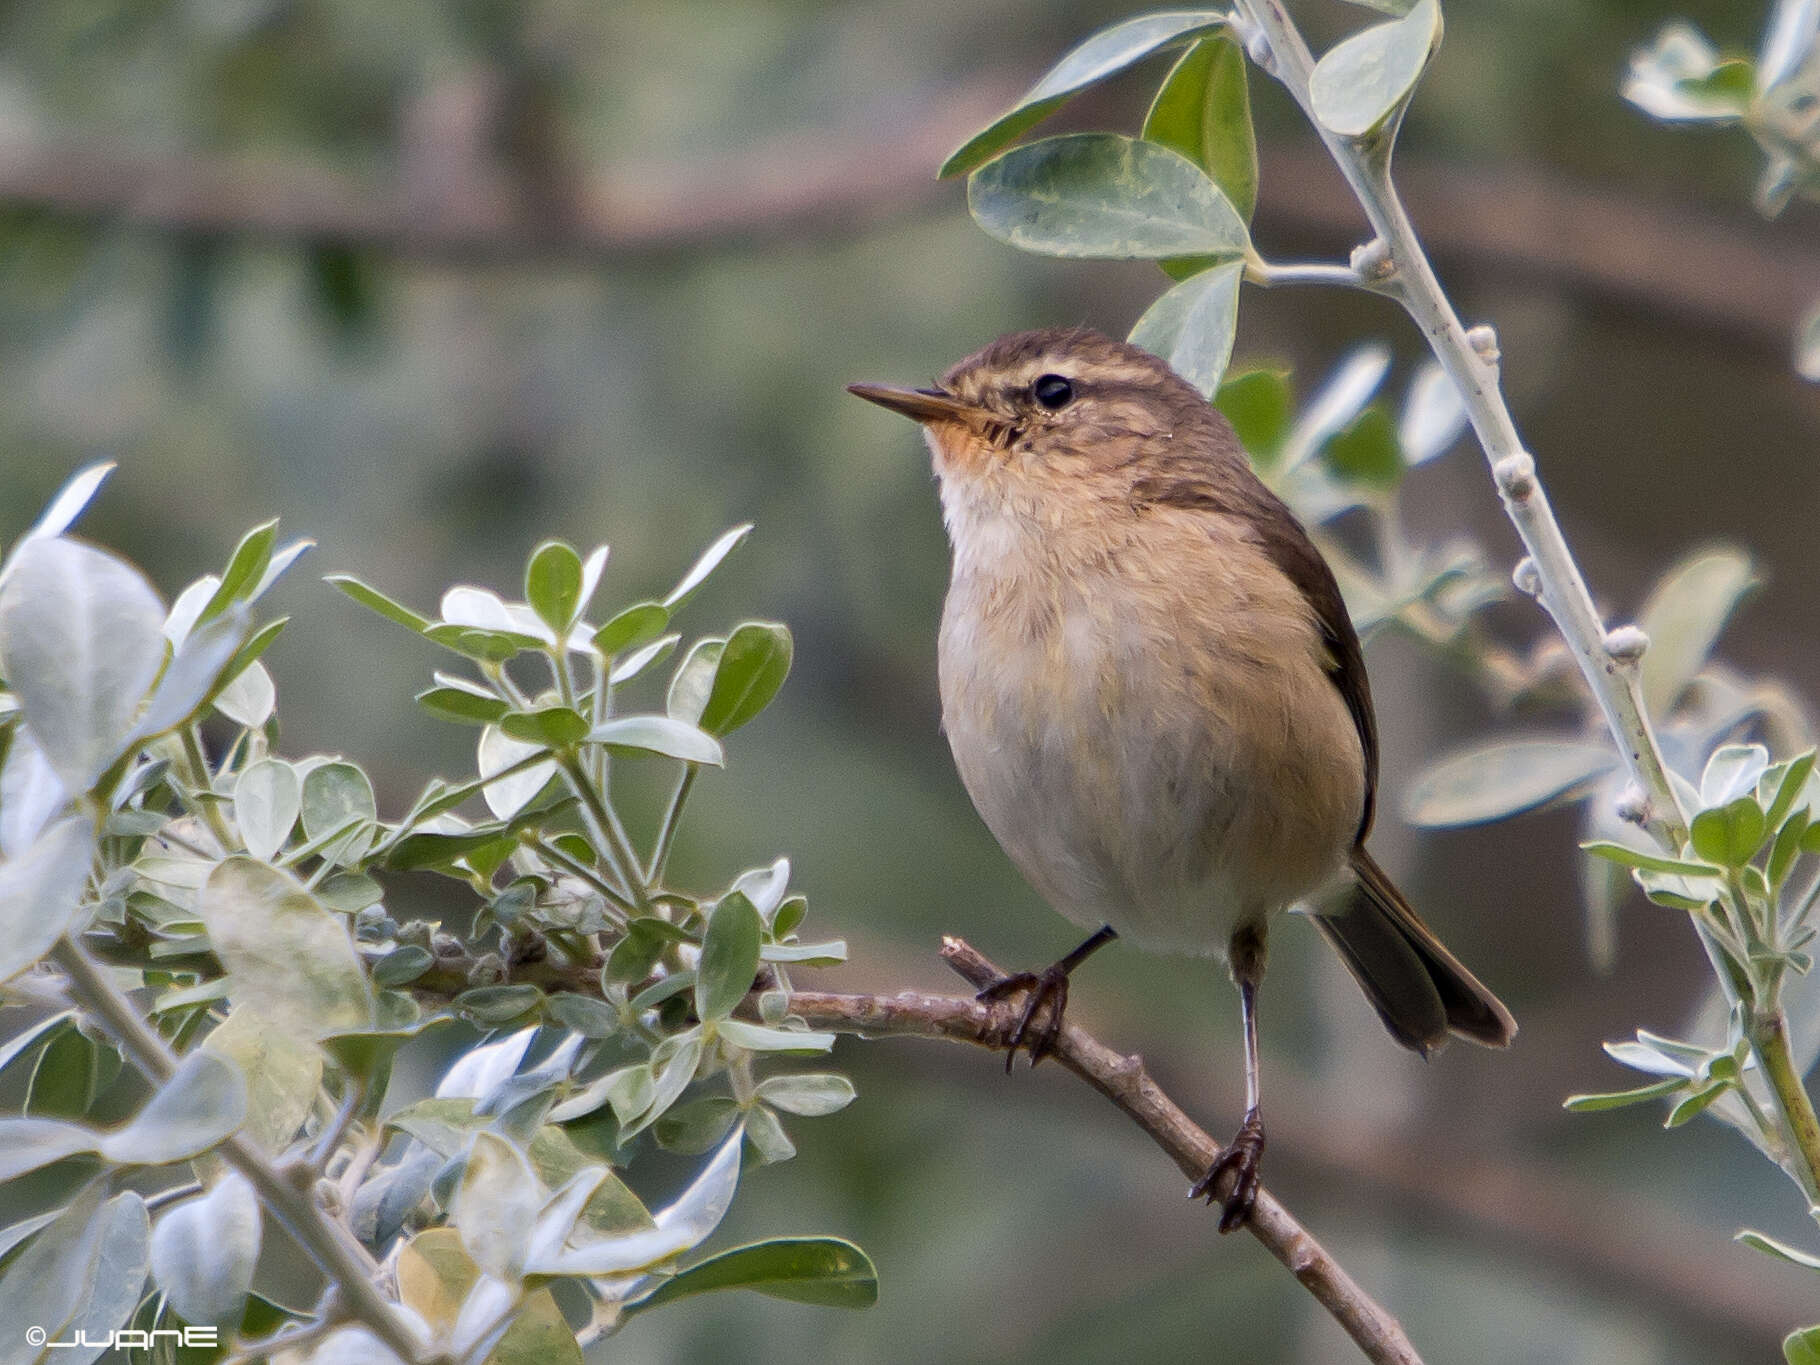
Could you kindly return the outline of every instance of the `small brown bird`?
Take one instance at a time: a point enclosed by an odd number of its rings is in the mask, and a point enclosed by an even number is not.
[[[954,560],[938,646],[943,722],[960,775],[982,818],[1022,873],[1062,914],[1096,933],[1045,972],[1013,975],[981,994],[1029,993],[1009,1054],[1024,1045],[1034,1066],[1058,1036],[1070,970],[1116,935],[1151,949],[1224,957],[1240,991],[1246,1050],[1246,1116],[1236,1136],[1191,1194],[1223,1202],[1222,1232],[1242,1224],[1256,1196],[1264,1133],[1259,1107],[1256,1006],[1272,916],[1350,878],[1341,900],[1325,900],[1314,917],[1397,1042],[1427,1055],[1454,1033],[1493,1047],[1509,1044],[1516,1027],[1506,1008],[1441,945],[1366,851],[1379,765],[1375,721],[1359,643],[1331,571],[1294,516],[1257,478],[1228,421],[1191,386],[1151,354],[1083,328],[1010,334],[958,364],[932,389],[854,383],[849,391],[922,423],[937,475]]]

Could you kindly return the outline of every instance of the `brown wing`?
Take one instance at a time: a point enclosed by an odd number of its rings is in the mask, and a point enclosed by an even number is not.
[[[1255,476],[1239,443],[1222,416],[1203,404],[1195,415],[1209,446],[1191,458],[1178,457],[1167,471],[1138,480],[1133,489],[1134,501],[1214,510],[1237,515],[1251,527],[1261,547],[1301,593],[1315,617],[1328,653],[1327,673],[1345,701],[1362,746],[1365,780],[1364,802],[1355,841],[1362,844],[1373,821],[1379,765],[1378,736],[1361,647],[1333,573],[1290,509]],[[1193,442],[1178,442],[1178,449],[1193,449]],[[1211,430],[1203,424],[1214,418]]]

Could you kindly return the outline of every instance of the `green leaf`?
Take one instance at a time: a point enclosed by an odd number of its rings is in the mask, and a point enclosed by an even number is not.
[[[1668,1096],[1684,1088],[1686,1082],[1677,1076],[1626,1091],[1573,1095],[1563,1102],[1563,1108],[1573,1112],[1598,1112],[1637,1104]]]
[[[1725,867],[1739,868],[1750,861],[1761,847],[1766,836],[1767,828],[1763,812],[1752,797],[1740,797],[1722,807],[1704,810],[1696,814],[1691,823],[1691,841],[1695,852],[1702,858]]]
[[[75,926],[94,851],[94,831],[87,818],[71,816],[47,828],[25,852],[0,863],[0,982],[5,982],[43,957],[64,933]]]
[[[249,597],[261,582],[271,561],[278,523],[275,518],[250,529],[237,545],[217,586],[197,617],[195,624],[200,624],[223,612],[236,601]]]
[[[1783,1353],[1787,1365],[1820,1365],[1820,1325],[1798,1329],[1786,1335],[1782,1344]]]
[[[32,1117],[78,1119],[87,1114],[101,1089],[119,1073],[119,1056],[109,1047],[103,1060],[103,1047],[76,1029],[69,1029],[54,1036],[36,1059],[25,1099],[24,1111]]]
[[[300,815],[306,839],[313,841],[329,837],[352,821],[375,822],[377,817],[376,803],[370,781],[362,770],[353,764],[333,761],[311,768],[303,780]],[[326,861],[348,865],[355,863],[371,844],[370,830],[356,829],[319,850]]]
[[[589,736],[589,722],[578,711],[566,706],[550,706],[531,711],[512,711],[498,721],[500,731],[522,742],[554,750],[570,749]]]
[[[703,638],[696,643],[678,666],[667,692],[666,711],[670,718],[697,725],[711,695],[720,657],[726,642],[718,638]]]
[[[1248,239],[1245,225],[1217,185],[1186,157],[1157,144],[1106,133],[1085,133],[1041,140],[1010,150],[975,173],[969,181],[969,209],[986,233],[1021,249],[1061,257],[1109,259],[1155,259],[1195,255],[1227,260],[1245,253]]]
[[[1688,1096],[1673,1107],[1664,1121],[1664,1129],[1682,1126],[1707,1109],[1735,1087],[1731,1082],[1719,1082],[1707,1086]]]
[[[1700,787],[1700,804],[1705,807],[1717,807],[1754,793],[1759,781],[1768,767],[1769,753],[1761,744],[1729,744],[1720,747],[1710,757],[1703,771]]]
[[[372,970],[372,979],[378,986],[393,988],[407,985],[421,977],[434,963],[434,956],[424,947],[414,944],[406,944],[395,949],[375,963]]]
[[[366,1027],[372,1020],[370,989],[344,918],[329,911],[284,872],[247,858],[233,857],[214,867],[198,899],[198,911],[208,930],[210,942],[234,983],[236,999],[255,1001],[271,1017],[314,1039],[329,1031]],[[306,821],[309,782],[306,778]]]
[[[876,1269],[864,1251],[852,1243],[833,1238],[779,1238],[730,1250],[667,1278],[649,1295],[626,1308],[630,1314],[699,1294],[728,1289],[750,1289],[777,1298],[822,1306],[865,1308],[875,1304],[878,1291]]]
[[[527,565],[525,584],[526,600],[544,623],[559,637],[572,625],[580,608],[583,583],[583,565],[579,553],[562,541],[550,540],[538,545]]]
[[[976,169],[1083,89],[1107,79],[1155,53],[1224,26],[1224,16],[1216,11],[1158,13],[1128,20],[1095,33],[1063,57],[1048,73],[1006,112],[950,155],[937,174],[943,179]]]
[[[450,1209],[450,1218],[461,1234],[464,1245],[477,1264],[498,1279],[516,1282],[526,1248],[526,1241],[544,1197],[538,1181],[522,1151],[494,1133],[477,1132]]]
[[[299,817],[301,809],[302,784],[294,768],[282,759],[265,758],[248,765],[237,779],[234,791],[234,817],[249,854],[259,860],[270,861],[286,842]]]
[[[836,965],[847,960],[847,945],[845,940],[837,939],[814,944],[793,944],[775,943],[763,945],[760,956],[763,961],[795,964],[799,963],[818,967]]]
[[[621,1022],[617,1011],[604,1001],[573,992],[564,991],[549,997],[546,1006],[546,1018],[548,1022],[590,1039],[604,1039],[620,1032]]]
[[[836,1073],[805,1073],[801,1074],[771,1076],[760,1082],[755,1092],[758,1098],[782,1111],[803,1116],[825,1116],[845,1108],[857,1096],[853,1084],[847,1077]]]
[[[1293,405],[1287,370],[1253,369],[1225,377],[1213,402],[1226,417],[1257,467],[1268,468],[1273,465],[1291,426]]]
[[[610,751],[621,754],[654,755],[720,767],[724,762],[724,753],[718,741],[697,726],[669,716],[631,715],[609,720],[594,728],[586,737],[589,743],[605,744]]]
[[[1394,490],[1401,480],[1404,470],[1396,428],[1386,408],[1381,403],[1373,403],[1344,428],[1332,436],[1322,447],[1322,457],[1333,474],[1342,481],[1384,491]]]
[[[751,532],[752,526],[748,523],[732,528],[721,536],[706,550],[672,590],[662,599],[662,604],[672,615],[697,591],[707,578],[732,551],[740,546]]]
[[[728,1096],[708,1096],[674,1107],[653,1125],[653,1134],[659,1144],[670,1151],[694,1155],[713,1150],[725,1137],[741,1114],[738,1104]]]
[[[544,998],[541,990],[532,984],[510,984],[472,988],[457,995],[451,1003],[453,1008],[485,1027],[502,1027],[519,1020],[528,1013],[539,1008]]]
[[[135,743],[160,735],[189,720],[218,689],[227,669],[240,650],[249,619],[248,610],[243,604],[233,604],[222,614],[190,631],[167,664],[151,699],[130,736]]]
[[[1244,221],[1249,222],[1255,209],[1258,180],[1257,148],[1250,111],[1245,54],[1237,43],[1223,36],[1204,38],[1190,46],[1170,72],[1147,113],[1142,132],[1143,138],[1175,150],[1203,169],[1222,190]]]
[[[59,538],[29,539],[13,552],[0,593],[0,665],[41,750],[69,793],[86,793],[121,755],[134,732],[138,709],[165,660],[164,607],[144,576],[126,561],[84,544]]]
[[[753,720],[777,694],[790,670],[792,659],[792,638],[786,625],[773,622],[744,622],[731,633],[720,652],[709,694],[697,724],[710,735],[723,736]]]
[[[1664,717],[1707,660],[1722,629],[1741,599],[1758,583],[1749,557],[1731,547],[1701,551],[1680,561],[1663,576],[1638,614],[1637,623],[1651,642],[1640,663],[1640,679],[1646,709],[1654,717]]]
[[[77,1154],[94,1151],[97,1140],[96,1133],[83,1126],[51,1119],[24,1117],[0,1119],[0,1180],[10,1181],[22,1175]]]
[[[149,1224],[143,1199],[134,1191],[122,1192],[103,1204],[104,1182],[93,1182],[28,1243],[0,1278],[0,1323],[18,1324],[20,1347],[9,1346],[7,1360],[26,1361],[76,1357],[78,1350],[41,1351],[24,1343],[26,1326],[40,1327],[52,1341],[70,1342],[83,1333],[98,1346],[79,1355],[81,1360],[94,1361],[110,1334],[129,1320],[138,1301],[146,1272]]]
[[[96,1148],[105,1159],[120,1165],[162,1165],[192,1159],[215,1147],[239,1129],[247,1114],[247,1087],[237,1067],[213,1051],[200,1048],[181,1060],[176,1072],[158,1088],[130,1124],[101,1136]]]
[[[387,619],[404,626],[419,634],[425,634],[433,624],[430,619],[397,602],[351,575],[343,574],[329,574],[324,580],[340,590],[354,601],[376,612]]]
[[[604,655],[610,657],[622,651],[648,644],[661,636],[669,624],[671,612],[658,602],[641,602],[626,608],[608,620],[593,636],[593,645]]]
[[[777,1028],[753,1024],[738,1019],[724,1018],[717,1025],[717,1030],[723,1039],[734,1046],[756,1051],[814,1054],[830,1051],[837,1037],[833,1033]]]
[[[1497,820],[1540,806],[1599,777],[1616,765],[1616,756],[1608,743],[1573,739],[1534,738],[1496,741],[1454,752],[1431,764],[1417,779],[1406,796],[1405,816],[1412,824],[1434,828],[1450,828]]]
[[[104,482],[117,466],[112,460],[88,465],[72,476],[53,498],[39,518],[18,542],[16,549],[35,539],[59,536],[78,518]]]
[[[262,1224],[260,1203],[248,1181],[236,1172],[229,1172],[202,1195],[179,1203],[163,1214],[152,1232],[149,1249],[152,1275],[174,1311],[188,1323],[227,1326],[239,1324],[261,1247]]]
[[[438,717],[463,723],[493,724],[499,722],[511,709],[510,704],[500,697],[481,694],[464,688],[437,686],[417,694],[415,699],[425,710]]]
[[[206,1050],[231,1061],[246,1080],[248,1117],[243,1132],[267,1153],[279,1153],[289,1146],[315,1105],[324,1070],[323,1052],[314,1040],[283,1021],[283,1013],[268,1015],[251,1003],[237,1003],[223,1023],[209,1034],[203,1045]]]
[[[1779,889],[1793,867],[1811,823],[1811,818],[1805,808],[1796,811],[1785,820],[1775,838],[1765,874],[1771,886]]]
[[[763,925],[759,913],[746,896],[733,891],[721,899],[709,916],[698,965],[696,990],[697,1016],[704,1021],[726,1019],[750,991],[757,973]]]
[[[1766,820],[1772,828],[1779,829],[1799,798],[1804,792],[1816,762],[1816,751],[1811,749],[1793,759],[1776,765],[1768,770],[1760,783],[1759,798],[1768,797],[1769,803],[1766,808]]]
[[[1820,1256],[1800,1250],[1753,1230],[1743,1230],[1734,1235],[1734,1240],[1775,1257],[1810,1270],[1820,1271]]]
[[[686,1033],[666,1039],[653,1054],[651,1067],[653,1078],[650,1101],[635,1120],[629,1115],[622,1116],[621,1142],[627,1140],[662,1117],[675,1103],[694,1078],[702,1057],[703,1039],[700,1029],[691,1029]]]
[[[1149,307],[1130,333],[1129,341],[1166,361],[1175,371],[1209,398],[1216,392],[1229,358],[1236,329],[1239,291],[1244,262],[1235,260],[1207,269],[1173,286]]]
[[[1436,0],[1419,0],[1404,17],[1366,29],[1341,42],[1323,56],[1311,72],[1309,93],[1312,112],[1323,127],[1341,137],[1361,138],[1381,127],[1404,105],[1441,35],[1441,14]]]
[[[1697,878],[1717,878],[1723,875],[1722,867],[1690,860],[1679,860],[1638,850],[1625,845],[1607,841],[1592,841],[1580,845],[1585,852],[1633,869]]]

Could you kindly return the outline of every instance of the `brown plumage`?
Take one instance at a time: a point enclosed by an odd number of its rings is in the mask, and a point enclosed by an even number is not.
[[[1223,1229],[1241,1221],[1254,1192],[1263,1129],[1257,1115],[1254,1001],[1273,915],[1342,881],[1351,886],[1315,918],[1395,1038],[1426,1054],[1454,1033],[1499,1046],[1516,1030],[1505,1008],[1441,946],[1366,851],[1378,779],[1378,739],[1362,653],[1333,574],[1292,513],[1258,480],[1227,420],[1155,356],[1086,329],[1055,329],[1006,336],[955,366],[930,390],[853,385],[855,393],[921,421],[933,455],[955,560],[939,646],[944,722],[961,776],[983,818],[1025,876],[1066,916],[1166,950],[1225,955],[1241,990],[1247,1029],[1247,1124],[1197,1191],[1224,1200]],[[1047,973],[1005,983],[1032,986],[1022,1033],[1035,1061],[1052,1037],[1075,954]]]

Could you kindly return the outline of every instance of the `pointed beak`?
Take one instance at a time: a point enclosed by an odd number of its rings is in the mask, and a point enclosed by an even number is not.
[[[938,388],[917,389],[891,385],[868,383],[855,383],[847,386],[848,391],[856,396],[922,423],[945,420],[972,425],[978,420],[980,410]]]

